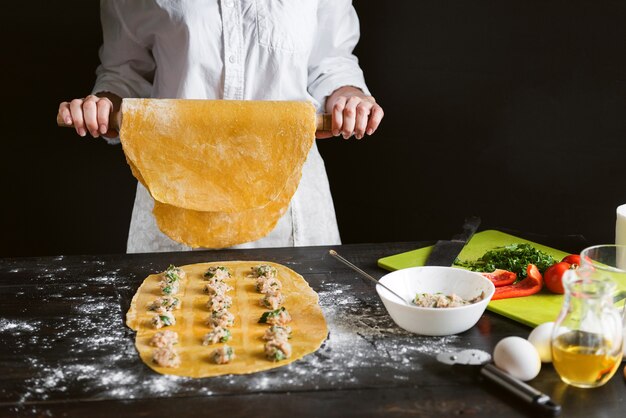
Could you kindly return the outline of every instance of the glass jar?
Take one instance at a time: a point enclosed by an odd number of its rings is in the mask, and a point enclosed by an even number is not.
[[[622,313],[614,305],[613,298],[617,288],[615,276],[619,277],[623,272],[626,281],[626,273],[601,261],[604,254],[612,251],[614,260],[615,246],[598,246],[585,249],[581,254],[581,266],[576,270],[568,270],[563,278],[565,292],[563,306],[554,326],[552,337],[552,353],[554,366],[563,381],[576,387],[589,388],[601,386],[613,376],[621,362],[623,351],[623,324]]]

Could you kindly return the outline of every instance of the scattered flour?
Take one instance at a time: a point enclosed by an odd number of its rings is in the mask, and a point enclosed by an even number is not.
[[[364,383],[369,385],[396,384],[409,381],[410,372],[414,372],[425,356],[434,356],[442,351],[457,350],[456,344],[461,342],[458,336],[436,337],[419,336],[403,330],[395,325],[382,305],[368,294],[362,298],[354,295],[353,287],[333,282],[325,282],[319,292],[320,303],[329,327],[329,337],[318,351],[297,362],[270,372],[252,375],[246,381],[247,387],[256,391],[262,391],[280,388],[292,390],[317,384],[316,388],[359,387]],[[376,379],[372,381],[371,370],[377,370]]]
[[[32,332],[37,330],[40,323],[40,321],[11,320],[9,320],[2,318],[0,321],[0,333],[7,332],[13,335],[18,335],[23,332]]]
[[[16,336],[13,351],[37,352],[37,356],[28,358],[24,365],[34,377],[24,381],[17,400],[27,409],[33,402],[65,399],[68,392],[79,393],[81,397],[127,399],[187,394],[194,395],[207,395],[237,393],[243,388],[248,392],[289,391],[313,387],[319,389],[350,388],[365,385],[410,385],[411,376],[428,355],[433,357],[440,352],[461,349],[459,337],[424,337],[406,332],[395,325],[373,292],[362,295],[356,294],[351,286],[330,281],[321,283],[319,292],[321,306],[329,326],[329,337],[318,351],[292,364],[265,372],[247,375],[224,376],[208,379],[194,379],[156,374],[140,361],[134,345],[134,333],[124,325],[124,313],[121,309],[121,294],[129,301],[135,290],[125,286],[116,286],[119,271],[110,271],[87,279],[85,283],[63,286],[72,294],[64,296],[72,313],[63,321],[56,317],[45,321],[23,321],[0,319],[0,333]],[[61,297],[64,291],[47,296],[51,298]],[[60,344],[63,348],[64,357],[58,358]],[[37,351],[27,348],[37,345]]]

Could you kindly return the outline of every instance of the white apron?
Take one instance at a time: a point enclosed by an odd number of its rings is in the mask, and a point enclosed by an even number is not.
[[[108,91],[123,97],[253,100],[309,100],[320,110],[327,96],[340,87],[348,85],[357,87],[369,94],[358,62],[352,51],[359,38],[358,19],[350,0],[101,0],[101,16],[104,42],[100,52],[101,64],[98,68],[94,92]],[[314,143],[304,166],[302,179],[288,209],[272,232],[261,240],[235,246],[239,248],[340,244],[340,239],[324,163]],[[128,253],[185,250],[189,248],[170,239],[158,230],[152,213],[153,201],[144,187],[139,184],[132,215],[127,248]]]

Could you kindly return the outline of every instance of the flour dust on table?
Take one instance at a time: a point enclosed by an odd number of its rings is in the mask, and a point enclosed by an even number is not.
[[[467,348],[458,337],[423,337],[406,332],[395,325],[373,292],[357,293],[352,286],[335,282],[331,274],[313,281],[329,330],[328,338],[316,352],[283,367],[249,375],[230,375],[199,379],[156,374],[138,360],[134,344],[134,333],[124,325],[124,314],[139,281],[135,274],[122,269],[107,269],[106,263],[91,260],[72,264],[73,274],[79,273],[80,281],[67,279],[67,272],[57,265],[38,270],[46,279],[33,276],[33,284],[20,287],[14,296],[21,312],[20,317],[7,317],[0,319],[0,340],[2,347],[14,360],[16,368],[21,368],[30,377],[0,391],[0,401],[17,403],[17,413],[44,415],[47,402],[63,401],[69,396],[87,399],[135,399],[157,397],[226,395],[240,393],[243,389],[248,393],[287,391],[325,390],[357,388],[364,384],[406,386],[414,383],[412,378],[425,357],[433,357],[440,352]],[[5,270],[18,270],[6,277],[30,273],[18,265],[10,265]],[[157,271],[161,264],[144,263],[142,270]],[[42,309],[49,309],[49,314],[42,316]]]
[[[352,287],[332,282],[322,283],[322,289],[319,293],[322,309],[327,319],[330,331],[329,337],[315,357],[311,356],[303,360],[310,361],[312,367],[324,369],[330,364],[342,365],[325,376],[344,382],[359,383],[359,376],[367,370],[379,370],[380,378],[394,380],[409,380],[408,372],[415,369],[418,358],[425,355],[433,356],[442,351],[455,350],[455,344],[460,341],[458,336],[433,337],[421,336],[408,332],[396,326],[381,303],[372,303],[365,299],[356,296]],[[296,372],[305,372],[296,368]]]

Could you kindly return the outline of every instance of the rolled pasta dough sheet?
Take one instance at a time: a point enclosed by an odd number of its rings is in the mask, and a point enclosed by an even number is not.
[[[283,366],[316,351],[327,337],[328,329],[320,307],[318,295],[298,273],[280,264],[262,261],[228,261],[195,264],[180,266],[187,275],[177,296],[182,302],[181,309],[173,311],[176,318],[176,324],[159,330],[154,329],[149,322],[153,314],[146,307],[161,295],[158,284],[160,279],[158,274],[149,275],[140,286],[133,298],[127,316],[127,325],[137,332],[135,345],[143,362],[158,373],[198,378],[232,374],[247,374]],[[258,303],[263,295],[255,291],[255,280],[247,277],[252,267],[260,264],[268,264],[278,268],[278,277],[283,286],[283,293],[286,298],[284,305],[292,316],[291,326],[293,331],[290,341],[293,350],[291,358],[278,362],[269,361],[264,354],[264,341],[262,337],[268,325],[258,323],[259,317],[267,310]],[[233,298],[233,305],[229,310],[235,315],[235,323],[231,329],[232,339],[227,344],[235,349],[236,358],[230,363],[219,365],[212,362],[209,355],[219,344],[202,346],[202,337],[211,329],[204,323],[210,312],[206,306],[209,296],[202,291],[205,282],[203,275],[209,266],[227,266],[233,275],[226,282],[235,288],[227,294]],[[166,329],[178,332],[180,342],[175,346],[181,358],[181,365],[177,368],[167,368],[158,366],[151,360],[154,349],[149,343],[155,333]]]
[[[237,212],[210,212],[189,210],[162,203],[156,200],[154,202],[153,213],[159,229],[170,238],[194,248],[202,247],[209,248],[223,248],[259,239],[271,232],[280,218],[288,208],[290,200],[297,188],[301,176],[301,172],[295,172],[277,198],[263,207]],[[134,165],[129,161],[131,169],[137,179],[146,187],[145,181]]]
[[[294,172],[300,172],[315,138],[315,109],[311,103],[294,101],[246,101],[159,99],[124,99],[122,105],[122,120],[120,138],[127,159],[135,168],[132,173],[140,173],[146,186],[156,201],[180,208],[201,211],[237,212],[265,206],[277,198]]]

